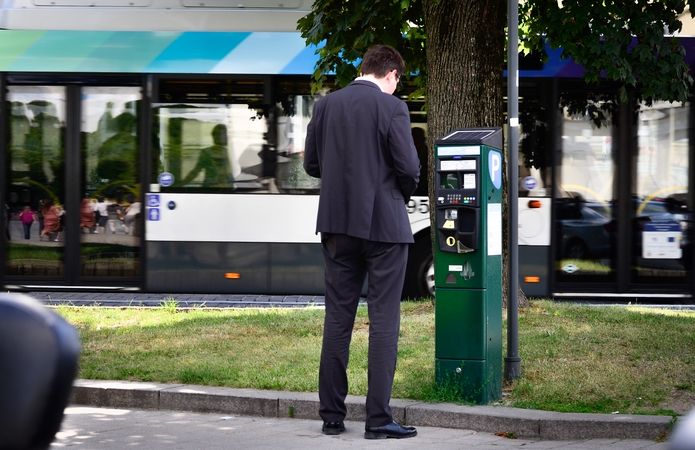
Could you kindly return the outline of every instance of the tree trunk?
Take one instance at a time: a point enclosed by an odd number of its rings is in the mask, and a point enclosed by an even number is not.
[[[503,119],[503,74],[506,14],[506,3],[502,0],[423,0],[425,30],[427,35],[426,55],[427,70],[428,126],[430,143],[454,129],[462,127],[482,127],[501,126]]]
[[[503,79],[506,17],[507,19],[506,2],[502,0],[423,0],[424,21],[427,38],[426,46],[428,117],[428,148],[429,192],[433,193],[435,180],[433,158],[434,140],[442,137],[457,128],[486,127],[498,127],[503,125]],[[505,241],[503,252],[503,302],[506,306],[507,292],[507,246]],[[520,306],[528,303],[519,288]],[[435,223],[434,208],[430,208],[431,223]],[[434,199],[430,197],[430,204],[435,205]],[[508,202],[505,194],[503,202]],[[432,227],[433,234],[437,228]]]

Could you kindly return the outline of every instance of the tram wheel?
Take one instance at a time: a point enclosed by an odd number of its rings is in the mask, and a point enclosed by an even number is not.
[[[410,248],[402,299],[414,299],[434,297],[434,271],[431,241],[429,234],[418,239]]]

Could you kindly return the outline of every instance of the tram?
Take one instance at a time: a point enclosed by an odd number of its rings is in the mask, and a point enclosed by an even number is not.
[[[6,213],[2,282],[7,289],[128,289],[152,292],[225,292],[259,294],[323,294],[323,259],[319,238],[314,232],[320,182],[303,173],[303,142],[314,102],[326,92],[311,96],[310,77],[315,65],[314,48],[307,48],[296,29],[296,21],[309,11],[310,2],[253,0],[230,8],[227,2],[146,1],[42,2],[17,0],[3,3],[0,13],[2,116],[0,152],[5,163],[0,182]],[[428,233],[427,202],[421,197],[410,204],[414,233]],[[27,209],[30,223],[22,223]]]
[[[303,172],[303,142],[314,102],[328,90],[311,95],[310,80],[317,59],[296,30],[296,21],[310,10],[311,0],[249,0],[232,7],[225,1],[120,0],[8,0],[0,7],[0,136],[0,161],[0,197],[6,208],[5,232],[0,244],[0,281],[6,289],[136,290],[156,293],[323,294],[323,260],[319,238],[314,232],[320,182]],[[580,79],[582,68],[552,52],[548,62],[521,59],[521,105],[519,229],[520,284],[531,296],[659,297],[690,298],[695,287],[692,266],[691,172],[693,115],[689,106],[657,103],[637,109],[634,104],[618,104],[602,126],[596,126],[594,112],[616,91],[614,86],[587,87]],[[423,183],[407,207],[415,240],[410,251],[404,297],[424,297],[434,292],[427,186]],[[414,138],[426,166],[426,116],[419,102],[409,102]],[[588,107],[579,112],[567,105],[577,98],[586,99]],[[694,42],[684,38],[690,59],[695,59]]]

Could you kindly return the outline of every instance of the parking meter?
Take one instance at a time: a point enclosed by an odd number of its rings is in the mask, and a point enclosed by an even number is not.
[[[446,136],[435,141],[435,213],[436,221],[435,246],[435,382],[441,386],[449,386],[462,393],[466,400],[484,404],[501,398],[503,365],[502,344],[502,128],[497,128],[456,129]]]

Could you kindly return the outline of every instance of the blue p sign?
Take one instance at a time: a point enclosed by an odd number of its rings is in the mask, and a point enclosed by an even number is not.
[[[488,165],[490,177],[494,187],[497,189],[501,189],[502,179],[502,164],[501,153],[494,151],[490,151],[488,155]]]

